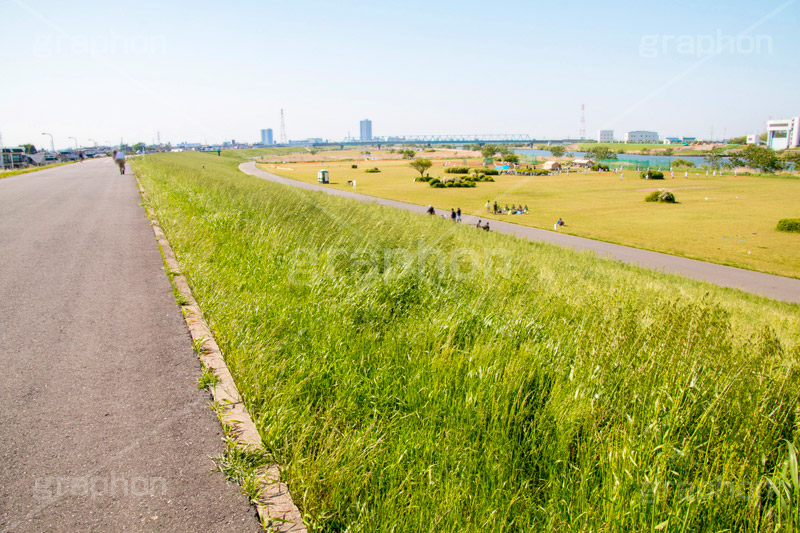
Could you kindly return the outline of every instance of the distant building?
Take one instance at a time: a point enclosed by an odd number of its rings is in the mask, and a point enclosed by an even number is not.
[[[771,120],[767,122],[767,145],[774,150],[781,150],[800,146],[800,117],[794,117],[789,119],[775,120]]]
[[[760,138],[760,135],[756,134],[752,134],[754,135],[747,135],[746,140],[746,144],[749,145],[762,145],[763,143]]]
[[[269,146],[273,145],[273,129],[261,129],[261,144],[265,146]]]
[[[665,144],[683,144],[683,142],[681,138],[675,137],[666,137],[663,142]]]
[[[368,142],[372,141],[372,125],[371,120],[365,119],[360,121],[360,140],[363,142]]]
[[[597,143],[614,143],[614,130],[598,130],[598,136]]]
[[[542,168],[545,170],[560,170],[561,168],[561,164],[556,161],[548,161],[543,164]]]
[[[659,141],[658,133],[650,131],[640,131],[630,131],[626,133],[625,138],[625,143],[635,143],[639,144],[654,143],[658,143]]]

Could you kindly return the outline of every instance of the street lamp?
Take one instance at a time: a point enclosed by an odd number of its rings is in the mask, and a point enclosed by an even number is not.
[[[97,148],[97,141],[96,141],[93,139],[87,139],[91,142],[93,142],[95,148]]]
[[[78,143],[76,138],[72,137],[67,137],[75,142],[75,146],[77,152],[78,149]]]
[[[49,133],[42,133],[42,135],[46,135],[50,136],[51,140],[51,148],[53,153],[55,153],[53,135]]]

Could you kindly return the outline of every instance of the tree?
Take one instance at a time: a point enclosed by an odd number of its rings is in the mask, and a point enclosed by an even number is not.
[[[405,149],[401,152],[403,160],[404,159],[413,159],[416,153],[414,150],[409,149]]]
[[[559,157],[563,156],[566,151],[566,150],[563,146],[557,145],[553,145],[555,146],[550,146],[547,148],[551,153],[554,157]]]
[[[714,148],[706,154],[705,158],[708,166],[713,169],[718,169],[722,166],[723,160],[723,151],[718,148]]]
[[[674,151],[673,148],[669,147],[664,150],[664,154],[667,156],[669,156],[673,155]]]
[[[141,142],[140,142],[133,145],[132,148],[134,152],[139,152],[144,150],[145,148],[145,143]]]
[[[498,147],[492,144],[485,144],[481,149],[481,154],[485,159],[492,158],[498,151]]]
[[[23,144],[21,146],[26,154],[33,154],[37,152],[37,150],[35,146],[31,144]]]
[[[428,159],[415,159],[409,163],[410,166],[419,172],[421,177],[424,176],[425,171],[432,167],[433,163]]]
[[[745,145],[747,141],[747,137],[745,136],[740,136],[742,137],[737,137],[729,139],[729,144],[740,145]]]
[[[601,146],[594,146],[586,150],[587,156],[596,160],[613,160],[617,159],[617,155],[614,151],[607,147]]]
[[[784,167],[775,151],[767,147],[752,145],[748,145],[742,149],[739,157],[736,158],[738,163],[740,159],[747,166],[758,170],[765,173],[772,173]]]

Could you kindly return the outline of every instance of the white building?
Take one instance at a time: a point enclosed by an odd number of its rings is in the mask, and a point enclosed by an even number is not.
[[[756,134],[752,134],[754,135],[747,135],[746,140],[746,144],[749,145],[760,145],[764,143],[760,140],[760,135]]]
[[[781,150],[789,148],[797,148],[800,144],[800,117],[792,117],[794,118],[779,120],[771,120],[767,122],[767,145],[774,150]]]
[[[625,143],[635,143],[639,144],[650,143],[658,143],[659,141],[658,133],[650,131],[628,131],[625,136]]]
[[[614,143],[614,130],[598,130],[598,136],[597,143]]]

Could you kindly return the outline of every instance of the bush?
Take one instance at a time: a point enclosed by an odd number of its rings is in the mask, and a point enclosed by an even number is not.
[[[466,174],[470,171],[468,167],[448,167],[444,169],[444,172],[450,174]]]
[[[373,167],[375,168],[366,169],[365,172],[368,173],[377,173],[381,172],[379,168],[377,167]]]
[[[685,159],[679,158],[675,159],[672,163],[672,167],[694,168],[695,166],[694,162]]]
[[[591,166],[590,170],[597,172],[598,171],[609,171],[609,166],[598,163],[596,163]]]
[[[652,192],[645,197],[645,202],[677,203],[674,194],[666,190],[659,190]]]
[[[358,168],[358,165],[357,164],[353,164],[352,163],[351,168],[356,169]]]
[[[653,180],[654,179],[664,179],[664,173],[656,170],[646,170],[640,172],[640,179],[647,179],[649,174],[649,179]]]
[[[800,233],[800,218],[793,219],[782,219],[778,222],[777,227],[777,231],[793,232]]]
[[[429,176],[423,176],[415,179],[425,182],[428,182],[433,179],[437,179],[436,178],[432,178]]]

